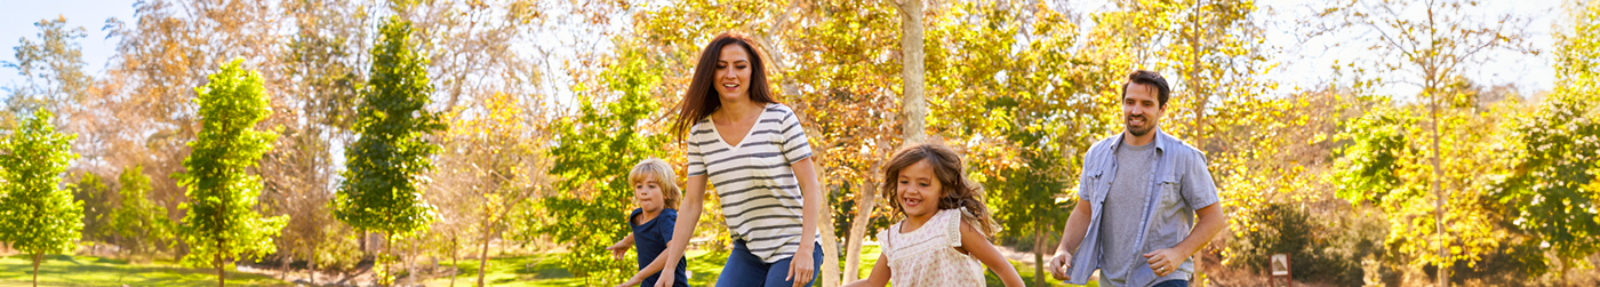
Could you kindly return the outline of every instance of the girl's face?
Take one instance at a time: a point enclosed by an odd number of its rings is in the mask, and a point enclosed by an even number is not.
[[[731,44],[723,47],[716,68],[715,89],[723,100],[747,100],[749,83],[752,70],[749,53],[740,45]]]
[[[907,167],[899,173],[896,190],[898,198],[907,216],[913,218],[924,218],[934,215],[938,210],[938,204],[942,196],[942,184],[938,179],[932,166],[927,160],[921,160]]]
[[[661,186],[655,178],[646,178],[645,180],[634,182],[634,192],[636,203],[640,209],[647,213],[651,213],[660,212],[665,206],[665,201]]]

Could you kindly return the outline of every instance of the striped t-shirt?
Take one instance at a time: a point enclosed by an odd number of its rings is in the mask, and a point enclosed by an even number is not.
[[[796,115],[789,107],[781,104],[769,103],[737,148],[724,141],[709,118],[702,119],[692,127],[687,144],[688,176],[705,175],[722,202],[722,210],[732,238],[745,240],[750,252],[767,263],[772,263],[792,256],[797,250],[802,230],[803,198],[791,164],[812,156],[808,141]]]

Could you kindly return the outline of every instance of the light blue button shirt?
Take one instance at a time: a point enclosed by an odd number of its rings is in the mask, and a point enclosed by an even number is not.
[[[1148,200],[1140,222],[1141,230],[1136,238],[1131,238],[1142,254],[1155,250],[1174,247],[1188,236],[1194,224],[1194,210],[1218,203],[1217,189],[1205,163],[1203,152],[1156,129],[1155,144],[1157,160],[1152,171]],[[1090,224],[1083,239],[1073,255],[1070,269],[1066,273],[1072,278],[1066,283],[1086,285],[1093,270],[1100,269],[1102,262],[1102,246],[1098,241],[1104,202],[1115,176],[1117,166],[1115,152],[1122,141],[1124,135],[1118,134],[1094,144],[1085,155],[1079,188],[1080,200],[1092,203]],[[1135,260],[1133,264],[1140,264],[1144,268],[1134,268],[1126,282],[1133,286],[1146,286],[1159,279],[1143,260]],[[1186,274],[1193,273],[1193,258],[1183,262],[1177,271]]]

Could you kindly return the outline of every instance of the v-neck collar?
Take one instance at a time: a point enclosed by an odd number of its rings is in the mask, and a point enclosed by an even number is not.
[[[718,141],[726,146],[728,146],[730,151],[737,151],[745,143],[749,141],[750,137],[753,133],[763,117],[765,116],[766,110],[772,107],[776,103],[768,103],[758,112],[756,121],[751,124],[746,133],[741,139],[738,145],[731,144],[726,141],[718,129],[714,119],[708,118],[711,123],[712,130]]]

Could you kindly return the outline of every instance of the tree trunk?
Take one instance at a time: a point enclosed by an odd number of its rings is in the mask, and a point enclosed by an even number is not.
[[[492,226],[487,225],[490,216],[492,216],[490,212],[486,212],[485,227],[485,231],[481,245],[480,254],[480,266],[478,274],[477,286],[480,287],[486,286],[484,282],[485,278],[488,258],[487,250],[488,250]]]
[[[818,222],[820,226],[822,252],[824,256],[820,272],[820,284],[814,284],[823,287],[835,287],[840,285],[839,279],[838,250],[838,242],[833,223],[830,201],[831,195],[830,189],[823,188],[824,192],[823,196],[822,205],[820,209],[821,216]]]
[[[33,268],[33,286],[36,287],[38,286],[38,280],[39,266],[42,260],[42,253],[35,253],[33,256],[33,260],[32,264]]]
[[[1440,162],[1439,133],[1438,109],[1439,101],[1434,89],[1428,89],[1433,101],[1430,110],[1432,121],[1432,143],[1433,157],[1431,161],[1433,169],[1432,187],[1437,197],[1437,218],[1436,222],[1437,226],[1436,235],[1438,235],[1440,260],[1439,267],[1439,287],[1449,287],[1449,276],[1448,233],[1445,228],[1446,216],[1446,206],[1447,194],[1440,186],[1440,180],[1442,173]]]
[[[901,27],[903,97],[901,105],[902,139],[906,144],[919,143],[926,141],[925,126],[925,119],[929,113],[924,94],[925,88],[925,65],[923,16],[924,12],[922,0],[897,0],[902,20]]]
[[[1034,265],[1035,269],[1034,276],[1035,274],[1035,286],[1046,286],[1046,277],[1043,268],[1043,263],[1044,259],[1043,254],[1046,248],[1046,234],[1043,228],[1035,228],[1035,236],[1033,252],[1035,259]],[[1037,226],[1047,226],[1042,224],[1041,224]],[[1042,217],[1039,221],[1043,221]]]
[[[459,259],[459,250],[460,248],[459,237],[455,235],[451,235],[451,270],[452,276],[450,282],[450,287],[454,287],[459,271],[458,263]]]
[[[860,256],[863,240],[867,232],[867,227],[870,223],[871,213],[875,207],[876,190],[873,189],[871,183],[867,183],[857,190],[858,195],[856,203],[857,209],[856,213],[852,222],[847,244],[845,278],[845,282],[853,282],[860,279],[859,275],[861,259]]]

